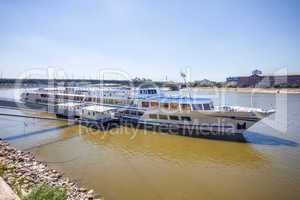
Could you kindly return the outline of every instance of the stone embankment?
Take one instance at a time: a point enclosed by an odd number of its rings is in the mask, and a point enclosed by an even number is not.
[[[20,196],[24,196],[30,192],[33,188],[39,185],[46,184],[50,186],[62,188],[67,191],[67,198],[71,200],[84,199],[100,199],[99,195],[95,194],[93,190],[89,190],[85,188],[80,187],[78,183],[72,181],[61,173],[53,169],[51,169],[44,163],[36,160],[33,155],[29,152],[23,152],[12,147],[6,142],[0,141],[0,174],[8,185]]]

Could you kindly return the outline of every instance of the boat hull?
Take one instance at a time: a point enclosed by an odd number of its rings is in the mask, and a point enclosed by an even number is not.
[[[233,141],[244,142],[245,142],[245,139],[243,135],[239,132],[223,132],[216,129],[202,128],[204,127],[198,126],[192,126],[185,124],[186,125],[177,124],[175,125],[171,123],[154,123],[146,122],[142,120],[136,119],[129,117],[121,117],[119,121],[123,126],[127,126],[141,129],[149,131],[156,132],[162,134],[166,134],[164,133],[183,136],[202,138]]]
[[[178,121],[174,122],[170,120],[155,120],[126,116],[121,116],[120,121],[124,123],[130,123],[144,127],[148,127],[152,128],[157,129],[157,127],[162,130],[182,132],[191,131],[189,132],[208,133],[215,133],[221,135],[225,135],[241,134],[258,121],[256,120],[247,121],[240,119],[236,119],[217,117],[199,117],[191,121]]]

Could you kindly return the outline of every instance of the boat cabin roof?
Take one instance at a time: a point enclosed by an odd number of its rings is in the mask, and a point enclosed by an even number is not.
[[[83,110],[98,112],[102,112],[109,111],[117,109],[116,108],[108,106],[94,105],[90,106],[88,106],[83,108]]]
[[[77,107],[83,105],[81,103],[69,102],[65,103],[57,104],[58,107]]]
[[[212,101],[211,99],[207,98],[199,98],[182,96],[156,96],[158,97],[154,97],[144,98],[140,100],[151,101],[155,101],[165,103],[181,103],[192,104],[196,104],[211,103]]]

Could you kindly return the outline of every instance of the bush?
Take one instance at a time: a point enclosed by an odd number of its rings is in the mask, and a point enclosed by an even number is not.
[[[282,84],[278,84],[274,85],[274,88],[300,88],[300,84],[295,84],[297,83],[292,84],[284,83],[280,83]]]
[[[0,176],[2,177],[3,176],[6,169],[6,166],[2,163],[0,161]]]
[[[23,200],[61,200],[66,200],[67,198],[66,192],[64,189],[56,187],[51,187],[47,185],[42,185],[33,189],[28,195],[23,198]]]

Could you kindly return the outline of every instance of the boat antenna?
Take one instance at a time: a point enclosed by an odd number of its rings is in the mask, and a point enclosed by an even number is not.
[[[191,90],[188,83],[187,84],[186,78],[186,74],[185,73],[181,71],[180,74],[180,75],[183,79],[185,84],[188,89],[189,96],[191,99]]]

